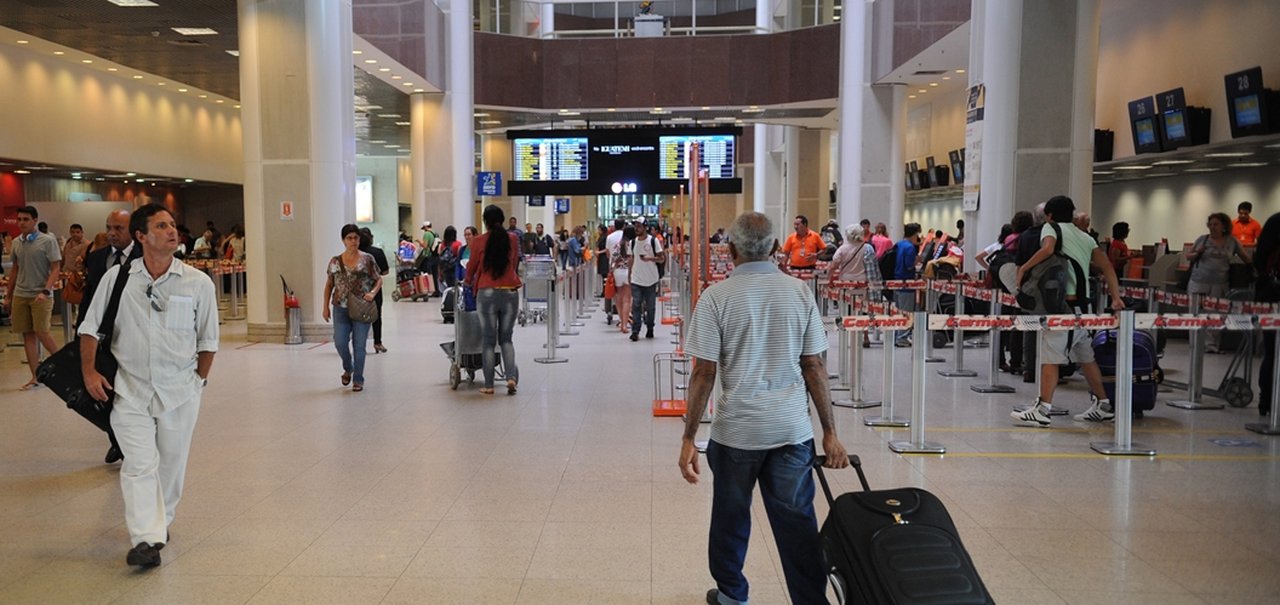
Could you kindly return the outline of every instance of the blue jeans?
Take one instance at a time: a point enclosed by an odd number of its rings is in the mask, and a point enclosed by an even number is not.
[[[512,339],[519,303],[519,291],[493,288],[484,288],[477,291],[476,302],[480,321],[484,386],[488,388],[494,388],[495,347],[500,347],[505,376],[510,380],[518,380],[518,371]]]
[[[642,286],[632,283],[631,288],[632,292],[631,321],[632,334],[639,335],[642,318],[648,332],[652,332],[654,328],[657,284]]]
[[[331,313],[334,329],[334,343],[342,362],[344,372],[353,374],[353,379],[356,384],[363,384],[365,380],[363,373],[366,355],[366,343],[372,323],[355,322],[349,318],[345,307],[334,305]]]
[[[912,290],[894,290],[894,301],[901,312],[910,313],[916,311],[916,291]],[[897,331],[896,336],[896,341],[903,342],[909,339],[912,332],[911,328]],[[919,346],[923,346],[923,343],[915,343]]]
[[[815,493],[812,471],[814,444],[812,439],[803,443],[766,450],[742,450],[710,441],[706,452],[708,465],[713,474],[713,499],[708,550],[710,571],[717,584],[722,605],[735,605],[748,601],[748,582],[742,572],[751,529],[751,504],[753,489],[758,482],[778,549],[790,597],[795,605],[826,604],[826,576],[813,501]]]

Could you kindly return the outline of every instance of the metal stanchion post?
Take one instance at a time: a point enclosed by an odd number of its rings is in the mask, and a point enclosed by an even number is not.
[[[557,304],[556,315],[563,313],[559,335],[564,336],[577,335],[581,333],[571,328],[570,318],[572,314],[568,295],[570,282],[568,278],[567,274],[561,274],[561,286],[560,290],[561,294],[557,299]],[[554,323],[550,319],[549,323]]]
[[[840,354],[840,363],[833,364],[838,370],[833,374],[829,374],[828,379],[835,379],[836,383],[830,386],[829,390],[833,392],[851,391],[852,375],[847,371],[849,367],[849,357],[851,353],[850,343],[853,339],[852,334],[841,325],[842,318],[838,318],[835,324],[837,332],[837,348]],[[852,315],[852,305],[842,300],[837,303],[843,312],[842,317]]]
[[[578,319],[584,318],[582,311],[582,291],[581,272],[582,267],[581,265],[571,270],[567,278],[569,290],[566,310],[567,318],[570,326],[577,327],[581,327],[586,324]]]
[[[1268,423],[1249,423],[1245,425],[1246,429],[1256,433],[1268,435],[1280,435],[1280,414],[1277,409],[1277,402],[1280,402],[1280,334],[1276,335],[1273,354],[1271,396],[1270,400],[1272,405]]]
[[[557,321],[558,311],[556,301],[556,278],[553,274],[549,279],[548,303],[546,324],[547,328],[547,341],[544,347],[547,351],[546,356],[533,359],[538,363],[548,364],[565,363],[569,359],[556,356],[556,348],[567,348],[568,344],[559,344],[558,339]]]
[[[938,306],[939,302],[939,295],[932,287],[932,282],[926,282],[925,299],[925,312],[933,312],[934,308]],[[925,359],[926,363],[940,363],[946,360],[933,354],[932,337],[931,333],[926,330],[924,343]]]
[[[846,351],[847,370],[850,377],[850,398],[831,402],[833,406],[855,409],[862,409],[880,406],[881,401],[871,401],[864,399],[864,382],[862,374],[862,350],[859,337],[865,332],[851,332],[842,328],[842,332],[849,333],[848,341],[854,343]]]
[[[1182,409],[1193,410],[1224,409],[1226,403],[1206,403],[1202,401],[1204,363],[1203,354],[1203,335],[1201,330],[1194,329],[1189,332],[1190,364],[1189,378],[1187,385],[1187,398],[1167,402],[1168,406]],[[1189,299],[1190,311],[1192,315],[1199,315],[1201,294],[1190,294]]]
[[[993,326],[989,335],[991,349],[990,362],[990,382],[985,385],[970,385],[972,391],[985,394],[994,393],[1013,393],[1017,390],[1012,386],[1001,384],[999,380],[999,369],[1002,353],[1000,344],[1001,332],[999,328]],[[1001,315],[1000,290],[991,290],[992,297],[991,304],[991,317],[997,318]],[[1015,333],[1019,338],[1022,334]]]
[[[897,347],[890,341],[889,332],[886,332],[885,346],[883,347],[884,355],[882,398],[882,416],[864,418],[864,425],[871,426],[906,427],[911,425],[908,419],[894,416],[893,403],[894,375],[894,353]],[[918,350],[923,352],[923,348],[913,348],[913,352]]]
[[[1133,311],[1125,310],[1120,313],[1118,330],[1116,382],[1114,409],[1114,442],[1090,442],[1091,449],[1105,455],[1123,455],[1152,456],[1157,453],[1154,449],[1144,445],[1132,442],[1131,434],[1132,422],[1132,392],[1134,329],[1135,320]]]
[[[74,311],[74,305],[68,302],[63,299],[62,318],[64,338],[64,342],[71,342],[75,336],[74,329],[74,322],[72,318]],[[66,292],[65,289],[61,291]]]
[[[912,356],[912,379],[913,384],[910,441],[889,441],[889,448],[896,453],[943,454],[947,450],[940,444],[925,441],[924,430],[924,404],[926,396],[925,353],[923,349],[913,347]],[[915,312],[913,331],[916,338],[925,338],[927,333],[928,312]],[[962,342],[956,341],[957,347],[962,347]]]
[[[938,374],[944,377],[952,378],[963,377],[976,377],[977,373],[972,370],[967,370],[963,367],[964,345],[963,340],[964,332],[958,320],[953,333],[954,367],[950,370],[939,370]],[[958,318],[963,315],[963,288],[957,284],[953,298],[953,317]],[[999,347],[993,347],[997,352]]]

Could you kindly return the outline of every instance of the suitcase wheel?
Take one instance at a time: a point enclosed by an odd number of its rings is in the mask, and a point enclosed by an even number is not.
[[[1231,407],[1240,408],[1246,407],[1253,401],[1253,394],[1249,383],[1242,378],[1238,377],[1232,377],[1226,381],[1223,390],[1224,399]]]
[[[1158,385],[1164,383],[1164,374],[1162,369],[1158,366],[1153,369],[1153,381]]]

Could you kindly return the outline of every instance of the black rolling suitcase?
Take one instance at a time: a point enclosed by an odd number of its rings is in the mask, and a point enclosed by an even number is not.
[[[457,298],[461,293],[461,287],[455,286],[447,288],[444,294],[441,305],[441,313],[444,324],[453,324],[457,302]]]
[[[1142,417],[1144,412],[1153,410],[1156,404],[1158,387],[1162,374],[1159,368],[1157,356],[1157,341],[1150,333],[1143,331],[1135,331],[1132,353],[1132,410],[1134,417]],[[1092,340],[1092,347],[1103,378],[1103,385],[1108,398],[1115,402],[1118,330],[1105,330],[1097,333]]]
[[[830,505],[830,513],[821,528],[820,535],[831,581],[839,604],[880,605],[985,605],[994,604],[959,537],[952,519],[936,496],[917,487],[873,491],[869,487],[857,456],[851,454],[850,461],[858,475],[864,491],[833,496],[821,466],[826,457],[818,456],[815,466],[822,489]]]

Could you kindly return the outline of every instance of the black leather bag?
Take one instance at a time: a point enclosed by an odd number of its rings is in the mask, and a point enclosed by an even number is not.
[[[67,343],[58,351],[43,361],[38,367],[36,376],[38,381],[46,386],[56,395],[65,402],[68,407],[105,432],[111,431],[110,416],[115,392],[107,391],[107,401],[97,401],[86,391],[81,365],[80,342],[77,338]],[[114,382],[119,365],[111,352],[115,320],[123,290],[128,278],[127,265],[122,265],[101,323],[94,368],[110,382]]]

